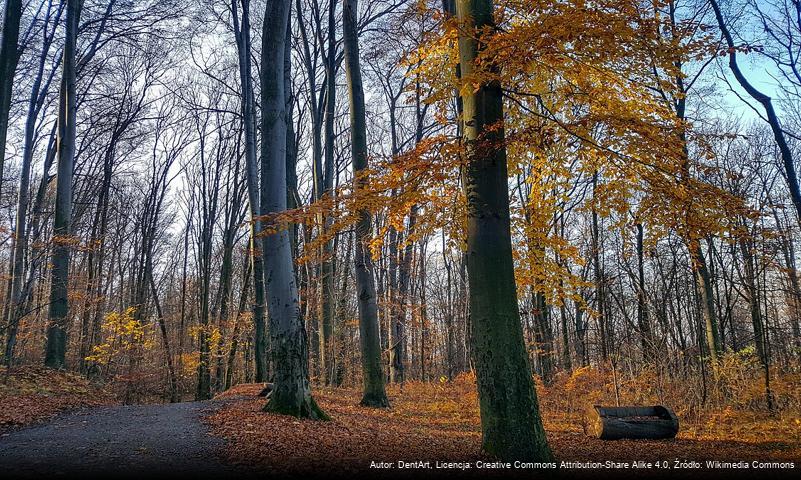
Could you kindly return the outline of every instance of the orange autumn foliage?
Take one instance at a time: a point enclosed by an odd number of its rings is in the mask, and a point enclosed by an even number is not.
[[[304,246],[300,261],[320,261],[321,245],[356,223],[355,213],[366,208],[384,220],[369,244],[374,255],[379,255],[388,230],[404,231],[404,220],[413,205],[419,208],[414,229],[402,238],[410,243],[442,227],[452,247],[463,247],[465,199],[462,191],[463,147],[458,136],[460,118],[454,113],[453,93],[469,91],[483,82],[498,82],[505,92],[505,130],[511,183],[521,177],[530,193],[524,200],[512,199],[512,224],[516,238],[528,244],[528,248],[515,250],[517,283],[544,294],[549,305],[558,305],[568,299],[581,301],[578,290],[587,285],[566,266],[583,264],[580,248],[553,226],[554,219],[569,209],[597,212],[600,216],[613,218],[612,228],[627,228],[630,214],[646,225],[649,244],[674,231],[686,239],[735,231],[731,218],[753,214],[739,198],[706,181],[682,175],[686,160],[679,134],[684,131],[696,145],[691,167],[709,177],[718,172],[704,160],[711,153],[689,123],[679,121],[673,110],[656,91],[674,99],[681,96],[674,79],[684,77],[679,64],[716,55],[716,42],[697,21],[689,20],[671,24],[664,14],[668,3],[662,0],[648,6],[629,0],[567,0],[560,2],[537,0],[501,0],[496,4],[498,29],[489,39],[470,78],[456,76],[457,64],[456,40],[459,35],[483,36],[490,32],[469,32],[455,19],[444,16],[439,3],[416,2],[406,20],[426,23],[416,47],[405,53],[402,60],[427,104],[434,106],[441,133],[425,138],[407,151],[392,157],[370,156],[370,168],[363,173],[365,188],[354,194],[352,179],[328,196],[312,204],[264,221],[269,229],[284,228],[292,222],[313,225],[322,214],[333,223]],[[596,171],[602,176],[594,197],[585,199],[579,187]]]

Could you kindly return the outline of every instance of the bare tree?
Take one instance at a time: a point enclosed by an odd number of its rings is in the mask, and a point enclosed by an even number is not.
[[[294,416],[327,419],[326,415],[317,405],[312,396],[308,373],[308,353],[305,329],[299,317],[299,304],[297,287],[292,261],[291,245],[288,231],[276,221],[266,226],[274,230],[263,236],[263,250],[265,262],[265,288],[268,293],[268,309],[270,316],[271,347],[275,372],[274,388],[265,410]],[[285,91],[285,65],[283,55],[275,55],[275,52],[284,52],[289,20],[290,0],[277,0],[266,7],[262,35],[261,84],[262,125],[261,164],[261,206],[263,215],[272,217],[285,211],[287,207],[286,160],[286,135],[287,123]]]
[[[67,0],[65,45],[63,50],[62,75],[58,124],[58,139],[57,146],[58,158],[55,212],[53,227],[53,244],[50,301],[45,364],[52,368],[64,369],[67,337],[67,323],[69,310],[68,293],[68,281],[71,245],[72,185],[76,135],[76,56],[78,24],[80,13],[80,0]]]

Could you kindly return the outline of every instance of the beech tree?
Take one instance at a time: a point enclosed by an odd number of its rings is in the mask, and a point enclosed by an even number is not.
[[[251,227],[250,244],[251,271],[253,276],[253,304],[252,309],[255,328],[255,349],[256,381],[267,381],[267,364],[265,312],[264,272],[260,238],[261,232],[261,214],[259,192],[259,172],[257,160],[256,117],[252,79],[251,45],[250,34],[250,0],[241,0],[241,21],[239,17],[239,7],[236,1],[231,3],[232,20],[237,49],[241,90],[241,110],[245,136],[245,158],[248,200]]]
[[[63,368],[65,364],[65,356],[67,344],[67,323],[69,311],[68,286],[70,259],[70,251],[72,247],[71,229],[72,203],[72,188],[76,135],[76,58],[78,26],[81,5],[79,0],[68,0],[66,8],[66,27],[59,106],[57,148],[58,161],[57,166],[55,212],[53,223],[52,269],[45,364],[52,368]]]
[[[262,34],[261,83],[262,126],[261,161],[261,214],[272,219],[265,227],[273,230],[263,236],[263,251],[265,263],[265,287],[268,297],[271,344],[275,373],[273,394],[265,407],[265,411],[326,420],[326,415],[317,405],[312,396],[308,373],[308,353],[305,329],[299,317],[298,291],[293,267],[289,232],[275,220],[275,215],[284,212],[287,207],[286,162],[286,144],[287,114],[285,94],[285,65],[283,55],[287,38],[290,8],[290,0],[280,0],[267,4]]]
[[[325,59],[325,83],[324,142],[323,195],[333,195],[335,161],[334,126],[336,110],[336,84],[337,64],[336,31],[336,0],[329,0],[327,47]],[[321,269],[321,288],[322,296],[321,300],[320,351],[320,370],[324,383],[330,383],[335,355],[335,347],[333,343],[334,285],[335,277],[333,252],[333,239],[324,243],[322,255],[323,259]],[[323,233],[330,228],[330,221],[328,216],[324,216],[321,226]]]
[[[20,48],[18,44],[20,29],[20,23],[22,15],[22,0],[6,0],[3,13],[3,28],[0,34],[0,192],[2,188],[2,182],[4,169],[5,151],[15,74],[20,55]]]
[[[356,286],[358,302],[360,340],[362,357],[363,389],[362,405],[376,407],[388,407],[389,403],[385,390],[379,338],[378,310],[376,300],[373,263],[367,243],[372,229],[371,213],[366,208],[356,213],[358,217],[355,235],[355,248]],[[361,74],[357,28],[357,0],[343,0],[343,39],[348,87],[351,133],[351,158],[355,180],[355,193],[365,186],[367,179],[363,176],[368,166],[367,133],[364,92]]]
[[[484,450],[501,458],[540,461],[550,460],[551,456],[540,417],[536,394],[524,343],[514,276],[510,227],[506,156],[503,127],[503,99],[501,87],[497,82],[485,82],[469,92],[461,91],[467,159],[465,178],[465,194],[467,198],[467,264],[470,293],[470,314],[482,424],[482,442]],[[459,37],[459,61],[461,76],[469,78],[476,69],[476,58],[494,27],[492,0],[456,0],[457,19],[469,30]]]

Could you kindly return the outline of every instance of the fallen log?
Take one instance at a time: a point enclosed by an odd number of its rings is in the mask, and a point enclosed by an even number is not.
[[[649,406],[635,406],[613,407],[594,405],[588,412],[589,433],[597,438],[606,440],[625,439],[666,439],[675,437],[679,429],[678,419],[672,410],[661,405]]]
[[[274,383],[266,383],[266,385],[264,389],[260,391],[259,395],[257,396],[262,397],[269,398],[270,397],[274,387]]]

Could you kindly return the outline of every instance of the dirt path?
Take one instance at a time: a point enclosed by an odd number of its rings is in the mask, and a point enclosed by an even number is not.
[[[201,416],[220,406],[224,402],[187,402],[172,404],[102,407],[60,415],[46,424],[23,429],[0,436],[0,467],[4,478],[77,477],[150,477],[160,474],[168,474],[172,478],[216,478],[241,477],[243,473],[221,463],[216,453],[223,441],[209,435]]]

